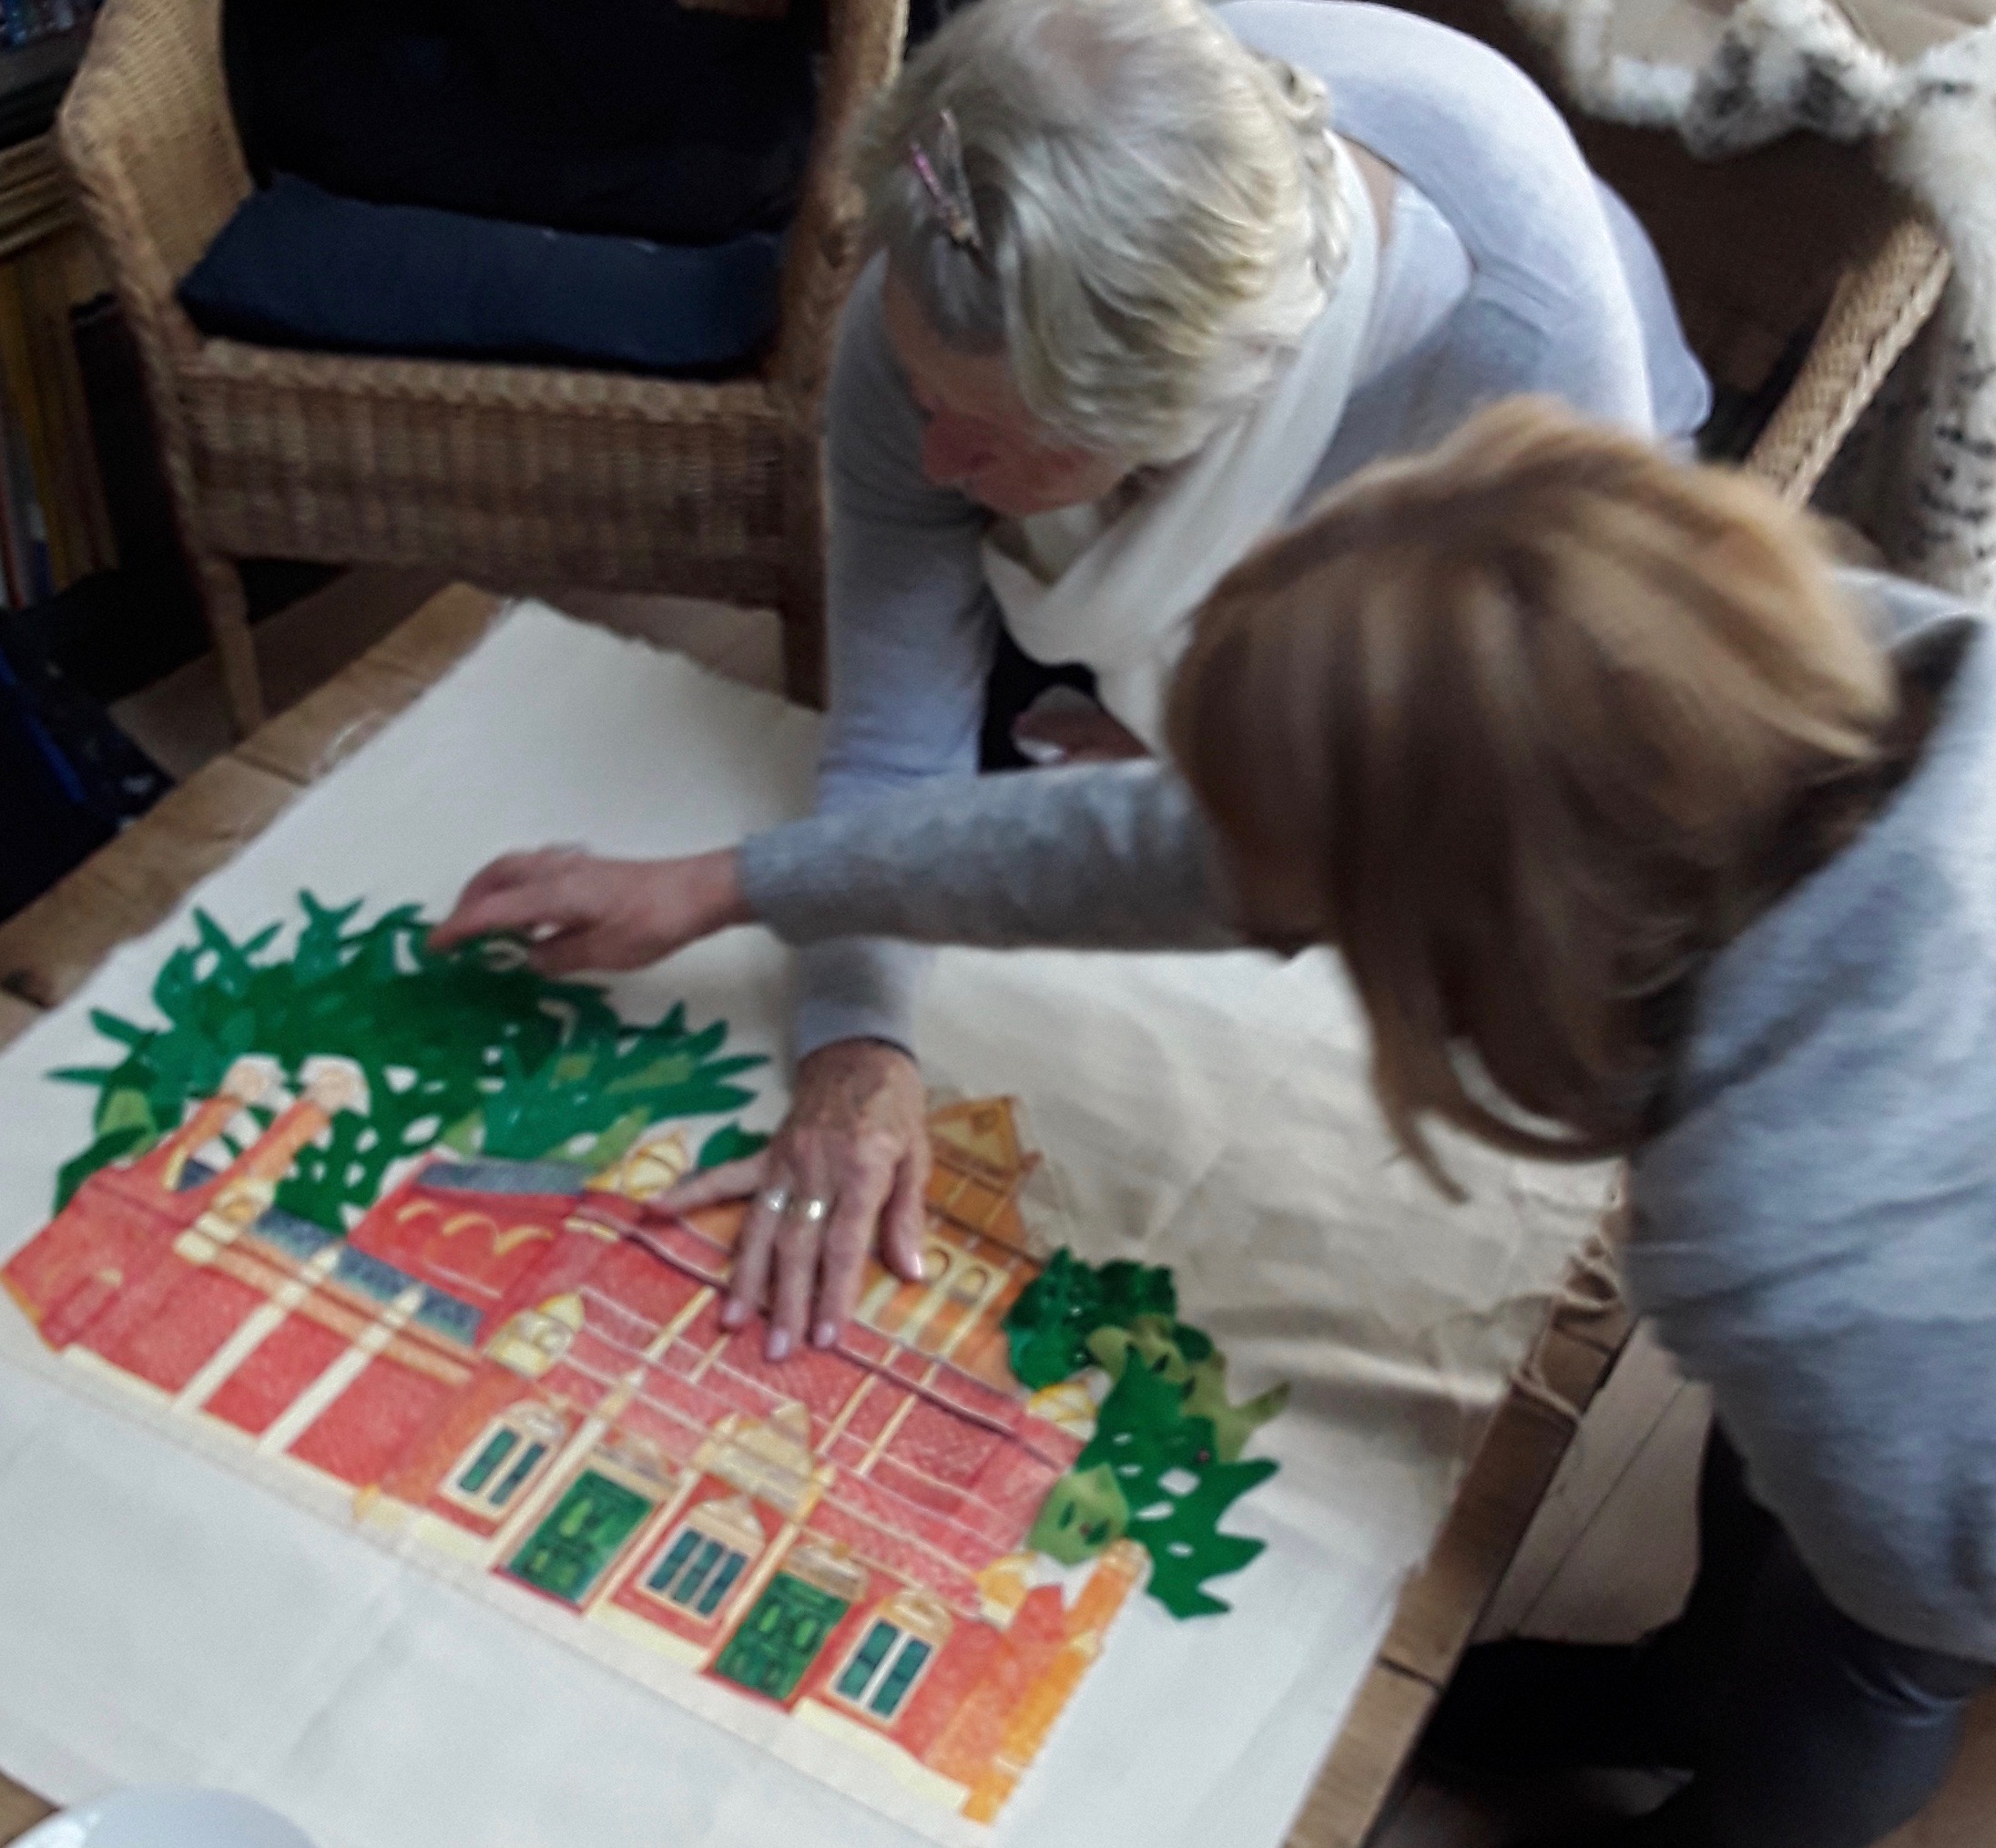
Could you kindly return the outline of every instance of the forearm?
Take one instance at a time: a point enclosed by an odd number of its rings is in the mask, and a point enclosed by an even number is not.
[[[753,837],[739,848],[737,867],[744,908],[790,944],[810,944],[859,936],[890,937],[912,943],[1146,950],[1219,948],[1240,944],[1214,842],[1187,790],[1166,767],[1149,762],[938,781],[862,809],[818,816]]]

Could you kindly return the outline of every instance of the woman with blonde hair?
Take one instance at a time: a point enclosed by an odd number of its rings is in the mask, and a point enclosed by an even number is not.
[[[1709,394],[1677,325],[1655,254],[1623,204],[1596,182],[1554,108],[1519,70],[1475,41],[1392,7],[1310,0],[981,0],[953,15],[885,96],[855,158],[876,254],[846,305],[828,406],[830,699],[819,791],[826,811],[850,809],[914,782],[1071,750],[1157,748],[1164,689],[1192,610],[1228,567],[1327,485],[1377,457],[1425,446],[1492,397],[1539,390],[1632,430],[1681,439],[1702,421]],[[923,953],[874,939],[818,944],[800,960],[792,1108],[769,1149],[681,1191],[684,1205],[727,1189],[757,1197],[743,1240],[750,1280],[778,1237],[834,1249],[853,1276],[873,1243],[906,1275],[921,1261],[924,1087],[910,1049]],[[769,1333],[772,1356],[832,1329],[784,1315]]]
[[[1996,1677],[1996,1087],[1995,658],[1987,617],[1901,581],[1833,571],[1804,520],[1746,478],[1685,467],[1540,401],[1487,410],[1431,456],[1368,470],[1231,572],[1200,610],[1169,701],[1174,759],[997,779],[791,824],[724,853],[651,864],[528,855],[475,882],[445,934],[537,927],[565,966],[644,963],[723,925],[758,919],[799,944],[863,932],[923,941],[1144,947],[1334,945],[1372,1031],[1376,1093],[1394,1134],[1445,1189],[1430,1122],[1543,1158],[1627,1158],[1633,1218],[1624,1259],[1629,1298],[1716,1405],[1702,1499],[1702,1574],[1682,1619],[1633,1650],[1506,1644],[1473,1652],[1431,1739],[1457,1765],[1654,1764],[1696,1772],[1660,1812],[1593,1840],[1632,1848],[1866,1848],[1915,1812],[1945,1775],[1969,1699]],[[778,1292],[810,1289],[792,1262]]]

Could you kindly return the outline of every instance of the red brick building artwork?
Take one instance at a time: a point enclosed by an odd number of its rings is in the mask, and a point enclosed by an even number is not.
[[[1003,1316],[1038,1269],[1018,1198],[1034,1164],[1005,1099],[948,1104],[933,1116],[928,1281],[906,1285],[878,1270],[837,1346],[766,1364],[759,1322],[731,1334],[718,1321],[739,1209],[672,1217],[647,1203],[687,1165],[678,1135],[654,1131],[604,1174],[555,1163],[425,1158],[341,1238],[272,1205],[290,1162],[343,1109],[366,1108],[359,1070],[341,1059],[312,1061],[288,1101],[269,1062],[244,1058],[176,1132],[133,1163],[100,1169],[0,1273],[46,1344],[352,1491],[356,1516],[487,1570],[587,1622],[641,1640],[668,1661],[885,1762],[922,1794],[977,1822],[993,1821],[1148,1569],[1145,1551],[1126,1540],[1064,1576],[1025,1547],[1041,1502],[1083,1446],[1061,1389],[1031,1398],[1010,1374]],[[282,1108],[239,1156],[219,1138],[253,1102]]]

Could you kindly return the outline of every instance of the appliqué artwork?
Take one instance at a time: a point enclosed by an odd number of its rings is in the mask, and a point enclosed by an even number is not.
[[[1212,1341],[1180,1321],[1168,1272],[1044,1252],[1026,1185],[1038,1166],[1008,1098],[951,1102],[933,1114],[928,1280],[910,1285],[873,1269],[857,1319],[832,1347],[768,1364],[759,1322],[730,1333],[717,1319],[742,1210],[670,1215],[650,1203],[685,1172],[759,1147],[734,1118],[755,1097],[736,1080],[765,1061],[723,1052],[727,1024],[624,1023],[598,989],[536,979],[503,944],[433,957],[413,907],[362,925],[305,895],[305,924],[284,957],[274,927],[239,945],[206,916],[153,987],[163,1026],[92,1016],[124,1057],[51,1076],[97,1088],[94,1141],[59,1173],[55,1217],[0,1272],[46,1345],[264,1457],[345,1486],[354,1519],[408,1551],[494,1576],[588,1625],[645,1643],[666,1693],[701,1679],[886,1764],[922,1796],[980,1823],[993,1822],[1140,1588],[1180,1618],[1226,1610],[1207,1582],[1246,1567],[1261,1543],[1219,1531],[1226,1508],[1276,1467],[1241,1454],[1282,1393],[1234,1405]]]

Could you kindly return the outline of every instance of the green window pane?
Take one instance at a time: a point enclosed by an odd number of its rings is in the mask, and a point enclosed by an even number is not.
[[[675,1602],[684,1605],[691,1605],[725,1550],[723,1544],[717,1540],[708,1539],[691,1566],[670,1595]]]
[[[931,1645],[911,1638],[907,1641],[883,1683],[869,1704],[871,1711],[881,1718],[892,1718],[932,1653]]]
[[[730,1552],[719,1573],[708,1586],[698,1605],[698,1614],[704,1617],[713,1614],[747,1564],[745,1555]]]
[[[901,1633],[895,1627],[883,1621],[876,1621],[836,1685],[836,1692],[842,1697],[856,1701],[862,1697],[873,1675]]]
[[[517,1442],[517,1433],[503,1428],[494,1434],[459,1479],[458,1487],[466,1494],[476,1495]]]
[[[537,1442],[530,1443],[490,1498],[494,1506],[504,1507],[525,1481],[546,1452],[546,1445]]]
[[[699,1543],[700,1535],[689,1528],[682,1531],[671,1547],[647,1580],[647,1588],[664,1594],[669,1584]]]
[[[649,1498],[589,1470],[583,1472],[508,1566],[512,1577],[567,1602],[580,1603],[624,1544],[656,1505]]]

